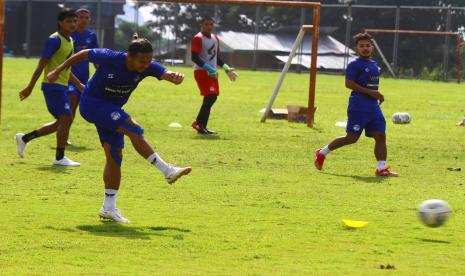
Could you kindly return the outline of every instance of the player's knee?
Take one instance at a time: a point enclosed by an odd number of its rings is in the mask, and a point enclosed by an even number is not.
[[[208,104],[212,105],[216,102],[217,98],[217,95],[212,94],[207,96],[206,95],[206,100],[208,103]]]
[[[378,142],[382,142],[386,141],[386,136],[384,132],[374,132],[373,134],[373,138]]]
[[[359,138],[359,136],[354,134],[349,134],[344,138],[346,138],[346,142],[349,144],[353,144],[357,142]]]
[[[70,114],[63,114],[65,115],[60,115],[57,120],[58,124],[67,125],[71,125],[71,124],[73,120],[73,116]]]

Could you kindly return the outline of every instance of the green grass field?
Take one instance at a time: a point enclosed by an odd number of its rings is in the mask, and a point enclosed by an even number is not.
[[[123,165],[123,179],[117,205],[132,222],[127,225],[100,222],[97,216],[103,197],[102,171],[104,158],[94,127],[79,116],[73,126],[70,138],[74,145],[66,152],[69,157],[82,163],[82,167],[67,169],[52,166],[55,139],[53,135],[32,141],[27,150],[27,159],[17,157],[13,136],[18,132],[27,132],[52,119],[46,109],[39,84],[29,99],[20,103],[17,93],[27,84],[37,60],[5,59],[5,65],[0,147],[0,274],[88,274],[115,275],[119,274],[236,275],[295,275],[368,275],[393,273],[378,267],[389,264],[396,266],[395,273],[406,275],[463,275],[465,268],[465,189],[463,172],[448,172],[447,167],[464,167],[465,155],[464,129],[454,125],[464,114],[465,89],[463,85],[419,81],[381,80],[381,90],[387,97],[382,109],[388,118],[397,111],[407,111],[414,117],[411,125],[394,125],[388,120],[389,163],[402,177],[394,179],[380,179],[373,176],[376,163],[372,153],[373,141],[364,137],[356,144],[333,153],[328,157],[324,172],[316,171],[313,166],[313,150],[345,132],[334,123],[345,120],[348,91],[344,88],[343,77],[318,75],[316,100],[319,108],[314,130],[301,124],[278,121],[259,122],[259,110],[264,107],[279,74],[239,70],[241,78],[234,84],[222,79],[222,95],[213,110],[210,127],[220,132],[218,136],[203,137],[196,135],[190,127],[201,101],[190,68],[180,68],[187,76],[182,86],[146,79],[135,92],[125,109],[145,128],[147,137],[166,161],[193,167],[193,173],[172,186],[166,184],[161,174],[138,155],[127,140]],[[445,199],[452,206],[453,213],[445,227],[433,229],[422,226],[416,216],[416,207],[421,201],[431,198]],[[307,103],[308,75],[289,74],[274,106]],[[344,229],[340,220],[345,218],[369,221],[368,227],[354,231]],[[170,122],[181,122],[183,129],[168,129]]]

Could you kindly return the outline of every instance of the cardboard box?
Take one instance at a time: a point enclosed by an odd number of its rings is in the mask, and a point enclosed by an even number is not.
[[[272,108],[268,114],[267,113],[267,118],[270,119],[287,119],[288,117],[288,111],[287,109],[277,108]]]
[[[288,122],[307,122],[307,114],[308,108],[303,106],[288,105],[287,107],[288,115]]]

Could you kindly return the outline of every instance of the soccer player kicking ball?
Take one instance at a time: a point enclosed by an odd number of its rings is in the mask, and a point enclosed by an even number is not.
[[[95,33],[87,28],[91,21],[91,13],[89,10],[81,8],[81,9],[76,10],[77,17],[77,27],[76,31],[71,34],[74,42],[74,47],[75,53],[87,49],[98,48],[97,37]],[[72,66],[71,71],[79,80],[82,84],[86,85],[88,81],[90,73],[89,72],[89,62],[86,60]],[[77,87],[71,82],[69,82],[68,89],[68,94],[70,98],[72,112],[74,119],[76,111],[81,95],[81,93]]]
[[[155,152],[153,148],[144,138],[144,131],[138,123],[126,112],[122,108],[138,85],[145,77],[154,77],[160,80],[165,80],[177,85],[183,82],[184,74],[169,71],[153,60],[153,48],[148,40],[135,36],[128,49],[128,53],[114,51],[107,49],[98,49],[84,50],[74,55],[48,74],[48,79],[52,82],[56,80],[63,70],[67,70],[71,66],[85,60],[92,62],[99,65],[95,73],[86,85],[80,101],[80,113],[86,120],[95,125],[106,157],[103,179],[105,184],[104,199],[103,207],[99,210],[99,216],[102,218],[124,223],[129,221],[124,218],[116,207],[116,197],[120,186],[121,178],[122,151],[124,146],[124,136],[129,137],[133,146],[138,153],[163,173],[168,183],[172,184],[179,178],[192,172],[190,167],[181,168],[175,167],[167,163]]]
[[[207,126],[212,106],[215,103],[220,92],[219,89],[217,65],[223,68],[231,81],[235,81],[238,76],[234,69],[225,64],[218,55],[219,53],[219,40],[217,36],[212,34],[214,27],[214,19],[207,16],[200,21],[201,31],[192,38],[192,60],[194,63],[194,75],[201,94],[204,98],[200,110],[196,119],[192,124],[192,127],[200,134],[216,134],[215,131],[207,129]]]
[[[48,110],[56,119],[55,121],[47,124],[27,134],[19,133],[15,136],[18,155],[23,158],[25,157],[25,149],[30,140],[56,132],[57,143],[56,154],[53,164],[65,166],[78,166],[81,164],[71,160],[65,156],[65,148],[73,118],[69,98],[67,92],[68,81],[72,80],[78,89],[82,90],[83,86],[70,71],[70,69],[63,70],[56,77],[56,82],[52,83],[46,79],[46,75],[72,55],[74,51],[71,35],[76,29],[77,19],[76,13],[73,10],[65,9],[58,14],[58,22],[59,30],[51,35],[47,40],[37,67],[34,72],[28,86],[19,93],[19,96],[21,101],[30,96],[38,79],[44,70],[44,77],[42,83],[42,88]]]
[[[359,58],[349,64],[346,71],[346,87],[353,90],[349,99],[348,114],[348,119],[346,131],[346,136],[337,138],[323,148],[316,151],[314,164],[318,170],[322,169],[326,157],[330,152],[347,145],[357,142],[364,129],[366,137],[373,137],[375,140],[374,154],[378,162],[375,174],[378,176],[398,176],[398,174],[391,171],[386,164],[387,154],[386,137],[385,132],[386,126],[386,122],[380,106],[384,101],[384,97],[378,90],[379,80],[380,74],[378,64],[371,58],[374,50],[371,36],[366,33],[359,33],[353,37]]]

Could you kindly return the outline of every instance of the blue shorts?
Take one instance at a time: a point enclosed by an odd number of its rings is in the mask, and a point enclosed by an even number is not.
[[[366,137],[372,137],[371,132],[375,131],[386,132],[386,121],[382,112],[360,112],[352,111],[348,113],[348,120],[346,130],[347,133],[352,133],[356,134],[360,136],[364,129]]]
[[[72,115],[71,108],[69,97],[67,93],[67,89],[64,85],[62,89],[57,87],[52,89],[43,89],[43,93],[47,107],[48,111],[56,118],[62,115]]]
[[[131,116],[123,110],[121,106],[109,103],[100,99],[87,96],[82,96],[79,107],[82,117],[89,122],[95,124],[100,140],[101,144],[108,143],[114,148],[124,148],[124,134],[117,132],[117,129],[125,124],[125,121]]]
[[[67,90],[67,92],[69,96],[73,95],[77,96],[78,101],[79,101],[81,97],[81,93],[73,83],[69,83]]]

